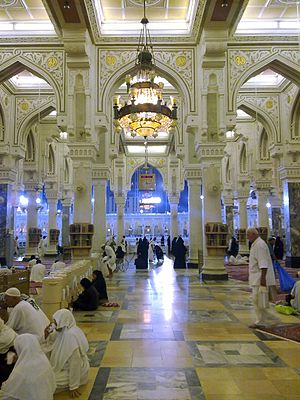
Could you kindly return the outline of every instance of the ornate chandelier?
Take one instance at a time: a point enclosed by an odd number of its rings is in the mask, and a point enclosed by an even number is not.
[[[175,98],[171,98],[172,109],[163,101],[162,94],[164,85],[162,82],[156,83],[155,80],[156,76],[154,58],[150,35],[147,25],[149,22],[146,16],[146,5],[144,0],[144,16],[141,21],[143,26],[141,30],[137,52],[136,67],[137,73],[133,80],[129,74],[125,79],[129,96],[128,100],[124,105],[119,103],[119,98],[115,96],[113,105],[115,124],[118,130],[123,129],[126,133],[130,133],[132,137],[139,135],[145,138],[151,136],[155,138],[160,131],[168,131],[170,127],[176,125],[177,115],[177,106]]]

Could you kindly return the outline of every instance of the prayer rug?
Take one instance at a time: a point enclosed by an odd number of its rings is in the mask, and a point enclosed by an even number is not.
[[[259,330],[260,331],[268,333],[280,338],[282,338],[296,342],[300,343],[300,323],[292,323],[294,324],[275,325],[277,326],[267,327],[260,327]]]

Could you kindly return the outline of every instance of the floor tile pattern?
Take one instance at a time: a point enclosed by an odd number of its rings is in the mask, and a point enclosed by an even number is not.
[[[197,270],[184,270],[174,271],[171,260],[165,258],[164,264],[157,268],[152,266],[149,271],[135,271],[133,264],[127,272],[118,272],[107,282],[110,301],[119,303],[119,308],[107,309],[99,307],[95,312],[74,312],[78,324],[86,334],[90,345],[89,356],[91,367],[89,383],[81,388],[81,399],[86,400],[294,400],[300,400],[300,344],[277,337],[269,333],[247,328],[254,320],[254,315],[250,292],[246,282],[231,280],[225,282],[211,281],[202,283]],[[279,315],[282,325],[300,323],[299,317]],[[55,400],[69,399],[69,393],[55,394]]]

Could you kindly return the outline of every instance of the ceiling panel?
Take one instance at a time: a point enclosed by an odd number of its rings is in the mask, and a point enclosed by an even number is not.
[[[8,35],[14,36],[17,34],[22,34],[22,32],[17,28],[15,24],[22,23],[27,24],[25,29],[27,33],[37,33],[37,29],[31,28],[32,24],[39,23],[43,23],[46,34],[55,33],[53,25],[50,20],[46,10],[41,0],[18,0],[15,5],[0,9],[0,21],[10,23],[7,28]],[[2,27],[1,32],[6,31]],[[44,33],[39,31],[38,34],[42,34]]]
[[[178,34],[178,29],[183,30],[182,33],[188,33],[191,28],[197,7],[202,0],[147,0],[146,15],[150,22],[150,26],[151,34],[155,35],[163,34],[166,28],[165,23],[169,23],[168,28],[169,34]],[[98,19],[100,23],[102,34],[117,34],[117,32],[129,32],[126,28],[128,27],[128,21],[135,24],[130,27],[130,34],[140,32],[140,27],[139,23],[143,16],[143,0],[94,0],[96,5]],[[185,25],[178,27],[178,21],[180,21]],[[151,26],[151,22],[155,22],[159,25]],[[120,22],[124,20],[124,25]],[[117,20],[118,24],[114,24]]]
[[[280,24],[282,22],[294,22],[298,21],[300,13],[300,2],[298,7],[299,9],[297,16],[297,7],[290,4],[284,4],[278,0],[250,0],[239,23],[236,32],[239,34],[249,34],[253,33],[258,34],[269,34],[273,35],[288,34],[294,35],[299,33],[295,28],[295,23],[288,28]],[[264,25],[264,21],[271,21],[276,22],[276,26],[273,28],[268,28],[267,25]]]

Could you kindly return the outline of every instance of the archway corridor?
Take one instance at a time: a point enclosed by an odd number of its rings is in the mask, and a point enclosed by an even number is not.
[[[288,341],[248,328],[254,317],[247,283],[231,280],[224,282],[211,281],[207,283],[200,282],[197,270],[174,270],[172,261],[166,257],[163,266],[136,273],[133,264],[126,273],[118,272],[108,284],[108,293],[110,301],[119,302],[120,308],[99,308],[94,312],[75,312],[76,320],[87,336],[90,346],[89,355],[91,366],[89,384],[81,388],[81,399],[98,400],[118,399],[127,400],[257,400],[296,400],[300,398],[299,368],[300,350],[299,344]],[[282,322],[299,322],[299,317],[281,316]],[[55,400],[68,399],[69,393],[55,394]]]

